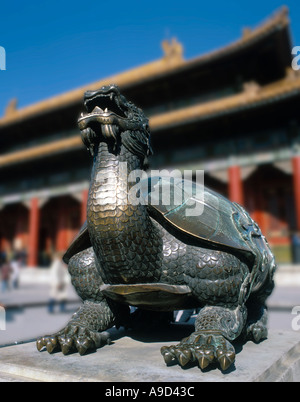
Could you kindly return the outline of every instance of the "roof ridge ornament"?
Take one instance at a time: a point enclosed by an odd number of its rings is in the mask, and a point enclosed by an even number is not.
[[[242,38],[246,38],[250,36],[252,32],[252,29],[249,27],[243,27],[242,30]]]
[[[251,81],[246,82],[243,84],[243,88],[244,92],[250,95],[256,96],[259,91],[260,91],[261,87],[255,80],[251,80]]]
[[[162,41],[161,45],[164,53],[164,58],[166,61],[177,62],[182,61],[184,60],[183,56],[183,52],[184,50],[183,45],[176,39],[178,38],[173,38],[170,40],[167,39]]]
[[[273,12],[273,13],[269,18],[269,19],[264,22],[263,25],[267,25],[268,23],[272,25],[275,23],[276,24],[282,24],[282,26],[289,25],[290,22],[289,17],[289,9],[287,6],[283,6],[281,7]]]
[[[5,116],[9,116],[13,114],[17,111],[18,99],[16,98],[12,98],[8,103],[5,109]]]
[[[243,27],[242,30],[242,39],[246,39],[250,37],[252,33],[254,36],[257,32],[257,31],[270,29],[272,27],[279,24],[282,27],[289,25],[290,22],[289,17],[289,8],[286,6],[284,6],[274,11],[268,18],[264,20],[255,27],[253,28],[247,27]]]
[[[285,79],[288,80],[293,81],[299,78],[300,72],[300,70],[296,70],[294,69],[290,66],[287,66],[285,72]]]

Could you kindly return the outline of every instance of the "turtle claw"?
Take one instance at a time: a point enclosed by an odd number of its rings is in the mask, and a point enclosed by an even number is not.
[[[165,346],[161,348],[161,353],[163,357],[166,364],[168,365],[175,361],[175,356],[169,349],[169,347]]]
[[[175,355],[179,362],[182,367],[183,367],[190,361],[191,361],[192,354],[190,350],[188,349],[178,349],[178,351],[175,351]]]
[[[46,348],[48,352],[49,353],[51,354],[52,353],[57,349],[58,345],[58,343],[56,337],[50,337],[48,341],[47,340]]]
[[[57,350],[58,346],[57,338],[54,336],[46,336],[39,338],[36,343],[37,349],[39,351],[40,351],[45,347],[50,354]]]
[[[235,359],[235,353],[230,351],[226,353],[223,352],[223,350],[218,350],[217,353],[217,358],[219,362],[220,366],[223,371],[226,371],[234,361]]]
[[[204,350],[195,350],[194,354],[196,358],[198,361],[199,365],[202,370],[206,368],[208,365],[214,361],[214,353],[212,352],[214,351],[202,349]]]
[[[81,356],[85,354],[88,350],[93,348],[93,341],[92,341],[88,339],[77,339],[76,342],[76,348],[79,353]]]
[[[43,341],[42,338],[39,338],[36,343],[37,349],[39,351],[41,351],[44,347],[45,346]]]
[[[257,323],[251,326],[251,331],[253,339],[255,343],[258,343],[263,339],[267,337],[267,330],[266,326],[261,325]]]
[[[233,363],[235,359],[235,352],[233,347],[220,333],[201,333],[201,331],[197,331],[190,335],[190,337],[183,339],[181,343],[175,346],[171,346],[169,347],[165,346],[161,348],[161,352],[167,365],[177,360],[182,367],[186,365],[189,362],[197,361],[202,370],[208,367],[212,362],[218,362],[222,371],[226,371]]]
[[[207,358],[204,356],[202,356],[197,359],[200,367],[202,370],[206,368],[210,363],[211,361]]]
[[[61,336],[59,338],[58,336],[59,345],[60,343],[62,353],[65,355],[69,354],[69,353],[72,349],[73,345],[73,341],[71,337],[67,337]]]
[[[77,350],[80,355],[84,354],[89,350],[93,350],[99,348],[103,344],[110,343],[109,332],[101,333],[87,329],[78,325],[68,325],[65,329],[53,335],[38,338],[36,342],[37,350],[40,351],[45,347],[49,354],[55,352],[53,351],[61,350],[64,355]]]

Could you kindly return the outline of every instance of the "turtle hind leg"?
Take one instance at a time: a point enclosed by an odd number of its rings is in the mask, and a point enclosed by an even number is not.
[[[37,339],[37,348],[40,352],[45,346],[49,353],[60,350],[65,354],[74,351],[78,351],[81,355],[90,350],[94,350],[104,344],[109,342],[109,334],[101,332],[106,330],[114,325],[120,323],[118,317],[123,316],[122,318],[126,317],[126,312],[123,307],[116,308],[116,303],[108,303],[99,289],[103,282],[97,270],[93,250],[90,248],[79,253],[72,257],[69,262],[69,271],[71,275],[72,283],[77,293],[83,301],[82,305],[76,313],[74,313],[66,327],[60,331],[52,335],[46,335]]]
[[[195,326],[195,331],[188,337],[184,339],[177,345],[168,347],[169,346],[161,347],[161,352],[167,364],[173,362],[177,359],[183,367],[189,362],[198,361],[200,368],[204,369],[209,365],[218,361],[223,372],[228,369],[235,359],[235,350],[233,346],[230,342],[239,336],[245,324],[247,315],[247,311],[245,307],[238,307],[233,309],[217,306],[207,306],[200,311],[196,319]]]
[[[257,343],[267,338],[268,334],[268,325],[267,327],[268,319],[268,313],[266,305],[256,304],[251,304],[248,308],[248,319],[242,335],[245,341],[252,340]]]
[[[248,317],[247,322],[242,335],[243,335],[245,341],[252,340],[257,343],[267,338],[268,332],[268,311],[266,305],[266,301],[272,292],[274,288],[274,283],[273,276],[274,272],[269,272],[269,273],[265,280],[257,290],[252,293],[246,303],[247,308],[248,312]]]

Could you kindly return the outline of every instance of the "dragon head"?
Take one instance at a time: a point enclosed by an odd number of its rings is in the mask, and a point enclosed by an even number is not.
[[[131,152],[145,159],[152,151],[150,143],[150,133],[148,121],[142,110],[126,99],[120,92],[118,86],[114,85],[107,85],[96,91],[87,91],[84,96],[84,104],[88,113],[82,114],[78,120],[78,125],[81,131],[82,140],[93,156],[98,144],[103,141],[109,143],[114,152],[117,152],[121,143]]]

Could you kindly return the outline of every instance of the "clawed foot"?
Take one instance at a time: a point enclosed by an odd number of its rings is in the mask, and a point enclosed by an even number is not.
[[[246,336],[247,334],[247,339],[251,339],[254,340],[255,343],[259,343],[262,340],[267,338],[268,332],[267,326],[259,322],[258,322],[251,324],[247,329]]]
[[[198,361],[200,368],[205,369],[210,364],[216,361],[219,362],[221,369],[224,371],[228,369],[235,359],[235,351],[233,347],[220,333],[204,332],[199,331],[193,333],[188,337],[184,339],[177,345],[166,347],[168,346],[161,347],[161,352],[167,365],[177,359],[181,366],[185,366],[188,362]]]
[[[49,353],[61,350],[64,355],[77,350],[81,356],[89,350],[93,350],[99,348],[101,345],[110,343],[110,334],[107,332],[98,332],[87,329],[89,328],[78,326],[80,325],[69,324],[66,328],[53,335],[48,335],[38,338],[36,343],[38,351],[41,351],[45,346]]]

